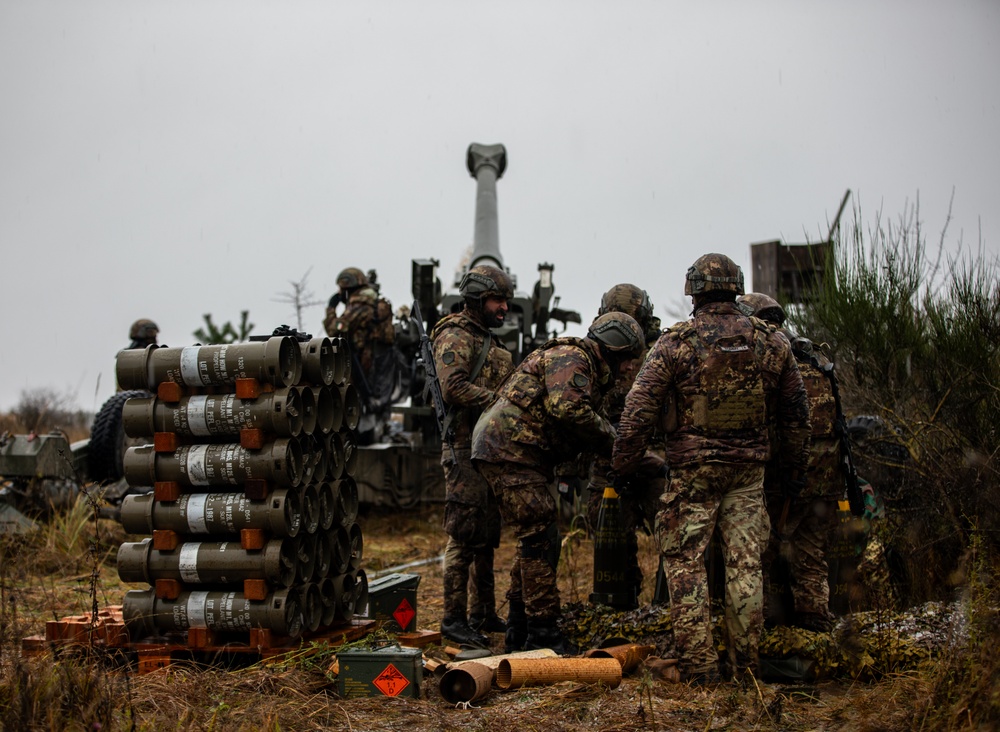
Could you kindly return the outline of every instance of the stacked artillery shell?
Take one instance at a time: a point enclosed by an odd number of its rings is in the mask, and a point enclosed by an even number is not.
[[[129,399],[123,409],[123,428],[128,437],[152,437],[152,444],[127,449],[123,461],[125,478],[132,487],[153,486],[153,492],[127,495],[120,518],[127,533],[152,536],[120,545],[117,564],[122,581],[148,583],[149,589],[128,591],[122,611],[132,639],[198,628],[221,632],[266,629],[277,635],[293,637],[350,621],[356,606],[367,603],[367,581],[361,568],[363,540],[357,518],[358,492],[353,476],[357,426],[361,410],[358,392],[350,381],[349,354],[343,339],[316,338],[305,342],[279,335],[265,340],[229,345],[121,351],[115,369],[122,389],[150,389],[156,396]]]

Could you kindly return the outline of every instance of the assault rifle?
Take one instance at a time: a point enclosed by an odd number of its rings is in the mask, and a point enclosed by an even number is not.
[[[440,434],[449,447],[453,461],[457,463],[457,459],[454,448],[454,431],[451,425],[436,371],[430,339],[425,330],[418,301],[414,300],[410,316],[415,324],[419,337],[418,354],[418,363],[423,363],[425,374],[423,398],[426,402],[429,393],[433,406],[436,423]]]
[[[851,513],[859,518],[865,511],[863,492],[860,485],[841,401],[838,381],[834,372],[834,363],[828,363],[818,367],[829,379],[835,404],[836,417],[835,430],[840,442],[840,453],[842,469],[845,477],[847,496]]]

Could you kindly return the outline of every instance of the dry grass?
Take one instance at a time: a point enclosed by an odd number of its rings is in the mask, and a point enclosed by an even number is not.
[[[96,593],[97,605],[119,604],[128,587],[119,582],[107,546],[125,538],[115,524],[99,523],[100,539],[94,551],[92,514],[82,509],[33,538],[3,544],[0,676],[0,725],[1,729],[146,730],[407,730],[543,730],[553,732],[584,730],[729,729],[793,730],[822,729],[909,730],[920,724],[914,700],[928,693],[928,674],[890,677],[874,685],[835,680],[804,688],[760,683],[742,689],[729,684],[707,689],[657,682],[641,674],[627,679],[615,690],[580,687],[570,684],[493,694],[471,709],[454,709],[442,700],[432,677],[425,680],[423,699],[338,699],[328,657],[309,659],[303,655],[283,663],[261,663],[242,669],[209,668],[181,662],[167,670],[138,676],[128,663],[96,653],[26,658],[19,653],[20,638],[43,632],[45,620],[90,611]],[[428,508],[399,515],[372,512],[362,516],[368,574],[411,561],[440,556],[445,544],[439,508]],[[564,601],[586,600],[592,576],[591,544],[581,532],[570,532],[564,546],[559,578]],[[413,570],[423,577],[418,589],[419,627],[436,629],[441,618],[441,563],[434,562]],[[513,545],[506,534],[496,561],[498,599],[502,600]],[[656,558],[649,539],[641,537],[642,563],[648,580],[643,599],[648,601]]]

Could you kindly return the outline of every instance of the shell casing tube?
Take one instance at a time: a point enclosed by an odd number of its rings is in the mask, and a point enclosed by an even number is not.
[[[156,501],[152,493],[127,495],[121,505],[121,522],[126,532],[133,534],[149,534],[156,530],[168,529],[183,534],[229,535],[238,533],[243,529],[262,529],[274,537],[296,537],[302,527],[302,512],[299,490],[286,488],[274,490],[265,500],[250,500],[242,493],[195,493],[181,495],[177,501],[170,502]]]
[[[339,387],[341,399],[343,406],[343,421],[341,427],[341,432],[345,429],[352,430],[356,429],[360,420],[361,412],[361,404],[360,395],[354,384],[348,382]]]
[[[311,386],[300,386],[293,388],[300,396],[302,410],[303,424],[302,435],[312,435],[316,429],[318,417],[316,398]]]
[[[305,437],[303,441],[309,441],[309,450],[312,460],[312,464],[311,479],[315,482],[322,482],[327,474],[328,470],[328,454],[326,448],[325,436],[317,432],[312,435]]]
[[[349,572],[334,578],[334,581],[340,585],[340,598],[337,609],[337,618],[344,622],[350,622],[354,616],[356,595],[355,588],[355,578],[353,574]]]
[[[326,386],[313,386],[308,388],[312,391],[316,405],[316,430],[324,435],[330,433],[336,420],[335,410],[337,405],[337,400],[332,395],[334,390]]]
[[[356,614],[368,615],[369,595],[369,590],[367,576],[364,569],[359,569],[354,573],[355,579],[355,605],[354,610]]]
[[[131,641],[135,641],[147,636],[173,631],[180,631],[195,627],[203,627],[220,631],[248,631],[254,628],[265,628],[281,635],[296,637],[302,633],[302,614],[296,591],[292,589],[275,590],[263,601],[248,600],[241,591],[184,591],[174,600],[156,598],[154,589],[128,591],[123,601],[122,612]]]
[[[357,484],[351,476],[346,476],[337,482],[336,493],[336,503],[337,507],[336,518],[340,523],[346,527],[350,527],[355,521],[358,515],[359,499]]]
[[[314,338],[307,342],[299,342],[303,364],[303,378],[311,383],[328,385],[333,384],[337,369],[337,355],[332,341],[326,336]]]
[[[333,486],[327,482],[322,482],[317,485],[318,499],[319,530],[324,531],[328,531],[334,523],[336,510],[336,496]]]
[[[331,385],[327,389],[332,405],[332,415],[333,417],[329,432],[334,433],[338,432],[342,427],[344,419],[344,408],[343,399],[338,385]]]
[[[319,628],[323,615],[323,600],[317,584],[310,582],[297,587],[299,603],[302,610],[304,631],[313,632]]]
[[[303,516],[303,526],[307,534],[315,534],[319,527],[320,519],[319,498],[318,490],[316,484],[307,484],[301,488],[301,501]]]
[[[355,571],[360,569],[363,558],[364,542],[361,528],[357,523],[353,523],[348,529],[350,540],[351,554],[349,562],[349,571]]]
[[[152,445],[132,447],[126,451],[123,462],[124,474],[129,486],[151,485],[159,481],[173,481],[185,486],[241,485],[249,480],[262,479],[280,486],[298,486],[302,475],[302,452],[297,438],[280,438],[265,444],[261,450],[248,450],[237,444],[203,444],[182,446],[172,453],[156,453]]]
[[[353,476],[356,470],[359,454],[357,447],[357,440],[355,434],[349,431],[340,431],[340,435],[343,443],[344,463],[343,473],[348,476]]]
[[[315,446],[312,435],[302,434],[297,438],[302,458],[302,474],[300,484],[306,484],[310,482],[314,479],[314,473],[316,465]]]
[[[236,541],[210,542],[183,542],[176,549],[169,551],[154,550],[150,537],[137,542],[126,542],[120,545],[117,557],[118,577],[125,582],[146,582],[153,585],[159,579],[173,579],[189,584],[222,584],[238,582],[249,579],[263,579],[275,587],[290,587],[295,581],[299,540],[290,538],[269,540],[261,550],[247,551]]]
[[[125,434],[131,437],[146,437],[158,432],[169,432],[197,437],[236,436],[244,429],[257,429],[282,437],[295,437],[302,431],[303,422],[300,394],[289,388],[282,388],[252,400],[239,399],[233,394],[185,396],[175,403],[168,403],[153,397],[128,399],[123,407],[122,420]]]
[[[327,437],[326,449],[327,455],[327,480],[332,481],[340,479],[344,472],[345,467],[344,452],[344,445],[341,432],[331,432]]]
[[[342,386],[351,378],[351,358],[349,346],[346,340],[342,337],[335,337],[331,339],[336,357],[333,385],[338,386]]]
[[[321,626],[329,626],[335,621],[337,604],[339,600],[340,586],[330,577],[326,577],[318,584],[323,606],[321,621]]]
[[[330,543],[332,551],[331,566],[330,571],[331,575],[340,575],[346,573],[349,568],[351,556],[351,548],[350,535],[348,529],[343,526],[337,526],[324,534],[324,539]]]
[[[332,565],[333,549],[331,542],[327,538],[331,532],[324,532],[316,534],[315,551],[316,562],[315,560],[312,581],[317,582],[328,576]]]
[[[302,354],[297,342],[289,337],[274,337],[267,340],[242,343],[174,348],[150,346],[142,350],[136,349],[120,351],[116,360],[116,375],[121,389],[144,389],[155,390],[160,383],[172,382],[194,387],[234,385],[237,379],[252,378],[260,382],[282,387],[297,384],[302,378]]]
[[[313,579],[317,562],[316,549],[318,540],[316,534],[304,534],[298,538],[299,546],[297,566],[297,580],[300,582],[309,582]]]

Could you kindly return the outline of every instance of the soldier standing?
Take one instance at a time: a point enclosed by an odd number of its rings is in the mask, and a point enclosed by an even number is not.
[[[477,421],[471,454],[478,470],[488,482],[498,500],[504,522],[513,529],[517,542],[510,578],[508,627],[505,644],[507,651],[547,647],[565,654],[568,645],[557,624],[561,610],[555,567],[549,561],[550,526],[557,519],[555,499],[550,491],[556,465],[575,458],[581,452],[608,453],[614,440],[614,427],[598,412],[603,395],[612,386],[620,364],[636,357],[642,349],[642,332],[634,319],[622,313],[609,313],[594,320],[585,338],[567,337],[552,339],[527,356],[498,390],[498,398]]]
[[[647,524],[652,528],[659,505],[659,499],[665,486],[665,461],[656,451],[647,451],[636,478],[620,496],[621,517],[626,543],[626,556],[621,558],[634,588],[631,605],[620,609],[634,609],[637,605],[643,577],[638,561],[638,542],[635,534]],[[644,346],[638,358],[623,365],[613,386],[605,397],[604,412],[611,423],[617,427],[624,407],[625,398],[633,383],[648,349],[660,337],[660,320],[653,315],[653,306],[647,292],[633,284],[623,283],[610,288],[602,297],[598,317],[610,312],[622,312],[634,318],[644,334]],[[596,528],[605,487],[613,483],[610,455],[595,456],[591,466],[587,500],[587,517],[592,529]]]
[[[353,364],[353,379],[361,392],[364,410],[358,429],[361,445],[378,439],[379,423],[386,418],[391,397],[395,357],[390,351],[395,338],[391,305],[379,295],[378,289],[367,275],[358,268],[348,267],[337,276],[338,290],[330,299],[323,325],[328,336],[343,336],[350,345]],[[345,307],[339,316],[337,309],[342,303]]]
[[[831,381],[833,365],[818,353],[809,339],[792,337],[791,344],[809,401],[811,432],[811,444],[805,484],[800,495],[783,494],[776,467],[770,465],[765,481],[765,500],[774,531],[764,556],[765,610],[771,618],[781,619],[779,601],[781,587],[771,587],[771,569],[779,554],[787,560],[794,613],[791,624],[810,630],[826,632],[833,626],[829,610],[829,570],[826,555],[831,532],[837,521],[837,502],[843,496],[845,481],[841,472],[840,443],[836,430],[837,414]],[[771,297],[758,293],[749,293],[738,300],[744,310],[781,328],[786,318],[783,308]]]
[[[448,408],[445,430],[453,433],[452,443],[443,445],[442,456],[446,485],[445,530],[448,535],[444,565],[444,617],[441,627],[442,634],[460,643],[487,646],[489,639],[479,632],[504,632],[507,626],[496,614],[493,567],[494,551],[500,540],[500,513],[489,487],[471,465],[471,439],[473,427],[483,410],[495,397],[495,389],[512,368],[512,356],[490,330],[503,324],[513,290],[509,276],[498,268],[484,265],[471,268],[461,282],[459,290],[465,301],[463,309],[438,321],[431,334],[435,366],[444,402]],[[472,576],[471,618],[467,619],[469,604],[470,569]]]
[[[635,470],[658,422],[665,433],[670,476],[656,520],[656,532],[666,576],[675,641],[684,678],[697,684],[719,680],[718,658],[711,637],[709,596],[704,554],[714,531],[718,527],[724,553],[726,585],[725,614],[730,666],[737,677],[755,668],[760,634],[763,625],[761,555],[768,539],[769,523],[763,500],[764,466],[770,455],[768,428],[769,411],[773,414],[783,465],[790,480],[799,480],[807,465],[809,429],[806,394],[788,342],[764,322],[744,315],[734,300],[744,292],[742,270],[726,255],[708,254],[698,258],[686,274],[685,294],[693,296],[693,318],[668,328],[649,353],[628,396],[614,448],[613,467],[623,477]]]

